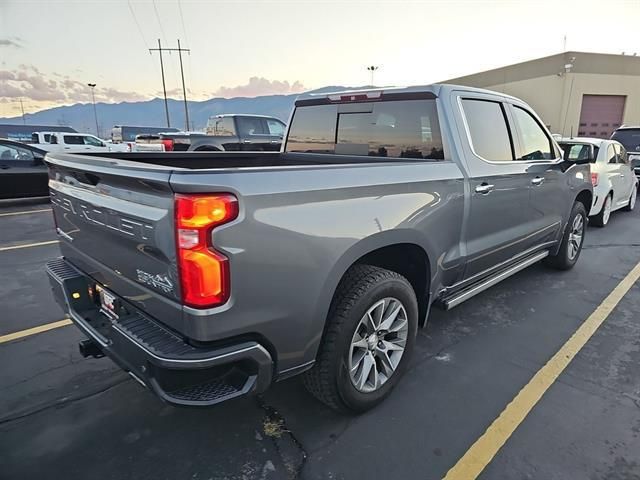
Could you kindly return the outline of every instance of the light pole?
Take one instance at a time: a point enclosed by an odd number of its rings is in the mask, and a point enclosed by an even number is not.
[[[87,86],[89,86],[91,89],[93,106],[94,114],[96,129],[96,136],[100,138],[99,131],[98,120],[96,107],[95,100],[95,90],[96,84],[94,83],[88,83]]]
[[[370,73],[371,77],[371,85],[373,88],[374,84],[374,72],[378,70],[378,68],[380,67],[371,65],[372,66],[368,66],[367,69]]]

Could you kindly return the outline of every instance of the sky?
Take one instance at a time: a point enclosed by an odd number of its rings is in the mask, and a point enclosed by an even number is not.
[[[55,106],[91,102],[91,90],[86,83],[95,83],[96,102],[140,101],[163,95],[158,53],[148,53],[161,40],[163,47],[177,47],[177,38],[190,52],[182,56],[189,100],[299,92],[330,85],[357,86],[370,84],[369,65],[379,66],[374,78],[375,85],[405,85],[426,84],[570,50],[615,53],[640,53],[640,0],[576,1],[563,0],[511,1],[479,1],[241,0],[229,1],[161,0],[0,0],[0,117],[20,114],[20,98],[27,113]],[[182,98],[178,54],[164,54],[167,89],[171,98]]]

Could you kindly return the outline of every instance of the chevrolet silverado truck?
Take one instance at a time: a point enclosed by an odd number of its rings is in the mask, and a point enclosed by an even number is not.
[[[303,95],[296,100],[282,152],[129,153],[92,155],[55,153],[47,156],[50,191],[62,256],[46,264],[55,297],[88,338],[79,345],[83,356],[108,356],[163,400],[175,405],[206,406],[248,394],[264,392],[273,382],[301,373],[307,389],[325,404],[338,410],[361,412],[373,407],[390,393],[407,367],[416,341],[417,328],[425,325],[432,304],[448,310],[541,259],[557,269],[571,269],[580,256],[592,194],[589,166],[563,160],[559,147],[531,108],[520,100],[499,93],[449,85]]]
[[[226,114],[210,117],[207,124],[206,133],[196,132],[164,132],[156,134],[138,135],[133,146],[133,150],[138,152],[163,151],[280,151],[284,133],[286,128],[285,124],[277,118],[258,115],[245,115]]]

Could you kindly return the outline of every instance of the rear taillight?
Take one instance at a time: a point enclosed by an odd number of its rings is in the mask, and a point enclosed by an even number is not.
[[[164,147],[164,151],[173,151],[174,147],[174,141],[171,139],[163,139],[161,141]]]
[[[591,173],[591,182],[594,187],[598,185],[599,179],[598,173]]]
[[[216,227],[234,220],[238,215],[238,203],[236,197],[230,194],[204,195],[183,195],[177,194],[175,204],[176,226],[176,240],[178,255],[179,272],[183,304],[198,308],[209,308],[223,304],[228,300],[230,292],[230,276],[228,258],[213,248],[212,230]]]

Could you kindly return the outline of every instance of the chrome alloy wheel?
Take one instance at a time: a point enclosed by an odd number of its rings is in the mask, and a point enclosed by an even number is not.
[[[605,202],[603,206],[604,211],[602,217],[603,223],[605,226],[608,222],[610,217],[611,211],[611,201],[612,203],[611,195],[608,195],[605,200]]]
[[[357,390],[366,393],[376,391],[389,380],[397,368],[406,348],[408,329],[408,319],[406,309],[400,301],[394,298],[385,298],[372,305],[363,316],[357,326],[351,341],[348,366],[351,380]]]
[[[583,240],[584,230],[585,223],[582,215],[576,215],[573,221],[569,235],[568,252],[569,260],[574,260],[579,252]]]

